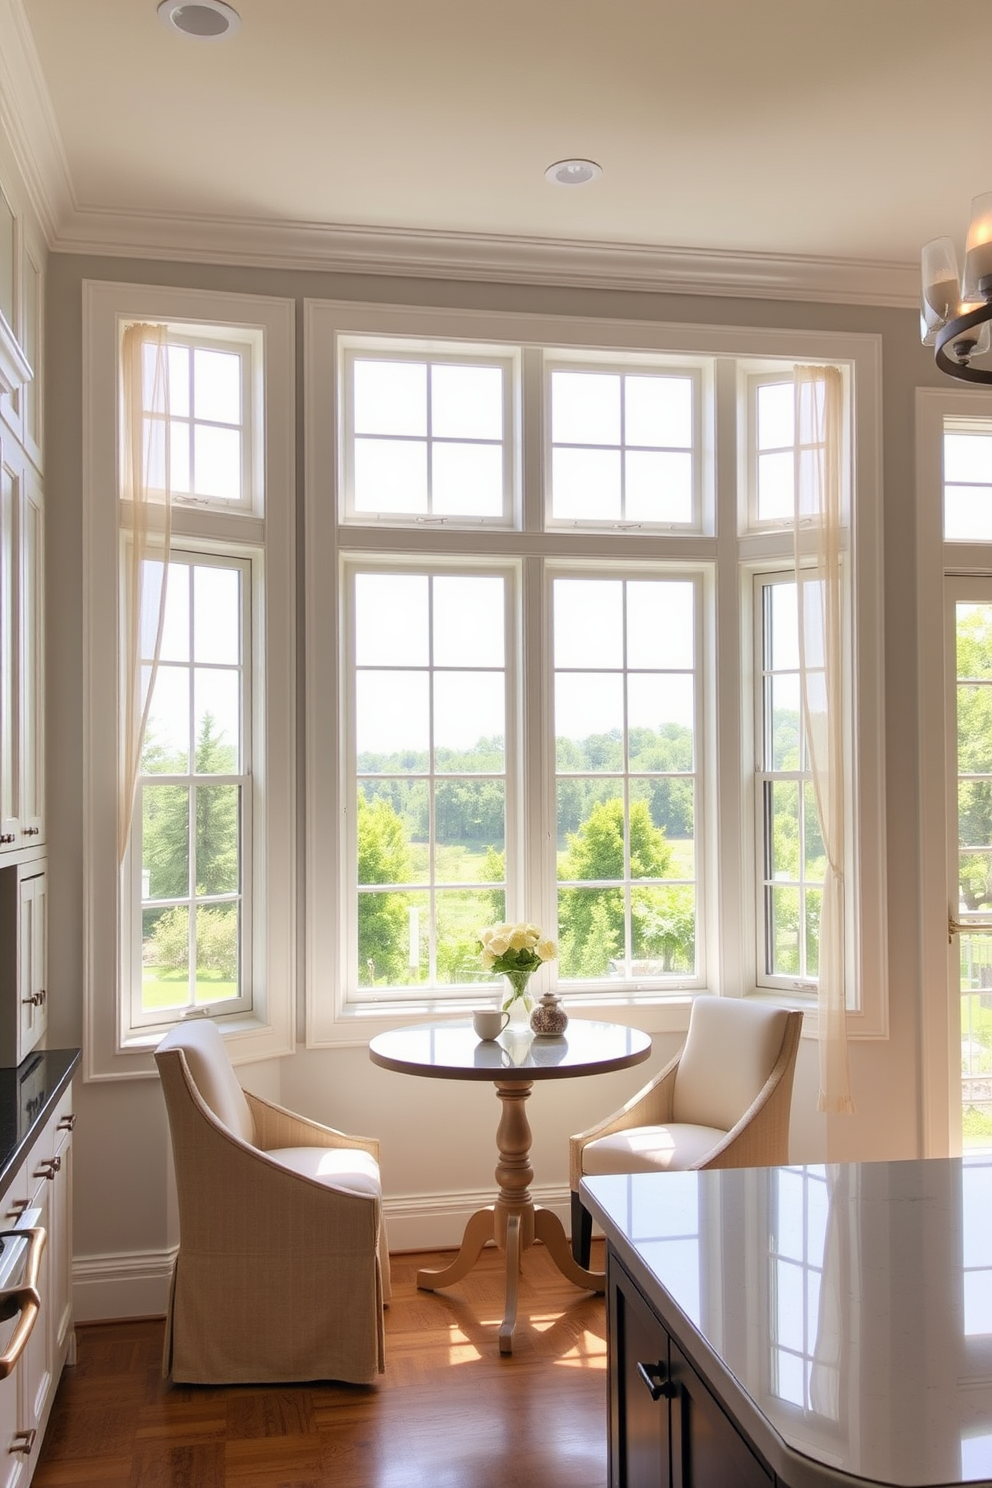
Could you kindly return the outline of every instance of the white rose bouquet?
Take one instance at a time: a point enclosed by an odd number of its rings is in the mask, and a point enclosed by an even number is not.
[[[479,941],[482,965],[485,970],[507,976],[513,989],[503,1004],[504,1011],[520,997],[529,1006],[531,1001],[527,991],[527,983],[531,974],[546,962],[555,959],[557,952],[556,943],[543,935],[539,927],[530,923],[494,925],[481,932]]]

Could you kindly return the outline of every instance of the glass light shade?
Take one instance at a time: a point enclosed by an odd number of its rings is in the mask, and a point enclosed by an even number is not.
[[[933,344],[936,332],[957,313],[960,291],[957,257],[953,242],[948,236],[932,240],[924,245],[922,252],[921,277],[922,284],[921,321],[924,344]]]
[[[964,334],[969,338],[974,338],[975,343],[973,349],[968,353],[968,357],[981,356],[988,352],[992,341],[992,330],[990,330],[990,323],[987,321]],[[964,315],[976,309],[984,308],[985,302],[984,300],[970,302],[962,301],[956,311],[956,315]]]
[[[984,303],[988,294],[980,288],[980,280],[988,280],[987,290],[992,291],[992,192],[987,192],[974,198],[972,205],[972,216],[967,239],[963,285],[961,293],[963,300]]]

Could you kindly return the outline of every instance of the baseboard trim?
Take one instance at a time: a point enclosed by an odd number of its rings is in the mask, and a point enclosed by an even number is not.
[[[176,1252],[175,1247],[158,1251],[132,1252],[75,1258],[73,1265],[74,1322],[83,1323],[162,1315],[166,1311],[169,1283]],[[458,1245],[470,1214],[493,1203],[492,1189],[390,1197],[382,1201],[389,1248],[395,1252],[453,1248]],[[538,1185],[531,1190],[536,1205],[555,1211],[567,1228],[569,1221],[569,1190],[561,1185]]]

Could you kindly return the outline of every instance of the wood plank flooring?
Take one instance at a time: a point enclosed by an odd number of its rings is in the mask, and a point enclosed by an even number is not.
[[[605,1488],[607,1476],[605,1299],[579,1292],[562,1279],[539,1244],[525,1255],[513,1356],[499,1356],[497,1334],[502,1312],[502,1256],[487,1248],[474,1272],[455,1288],[434,1294],[417,1291],[414,1278],[419,1267],[445,1264],[451,1256],[438,1252],[393,1257],[393,1300],[386,1312],[387,1373],[374,1388],[327,1384],[274,1387],[173,1387],[161,1378],[162,1322],[155,1320],[78,1327],[78,1363],[64,1370],[32,1488],[394,1488]]]

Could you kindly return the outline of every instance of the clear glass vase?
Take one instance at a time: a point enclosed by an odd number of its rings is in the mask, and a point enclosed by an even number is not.
[[[510,1013],[509,1030],[530,1031],[530,1016],[534,1002],[529,990],[530,971],[516,970],[503,973],[508,987],[502,1003],[503,1010]]]

